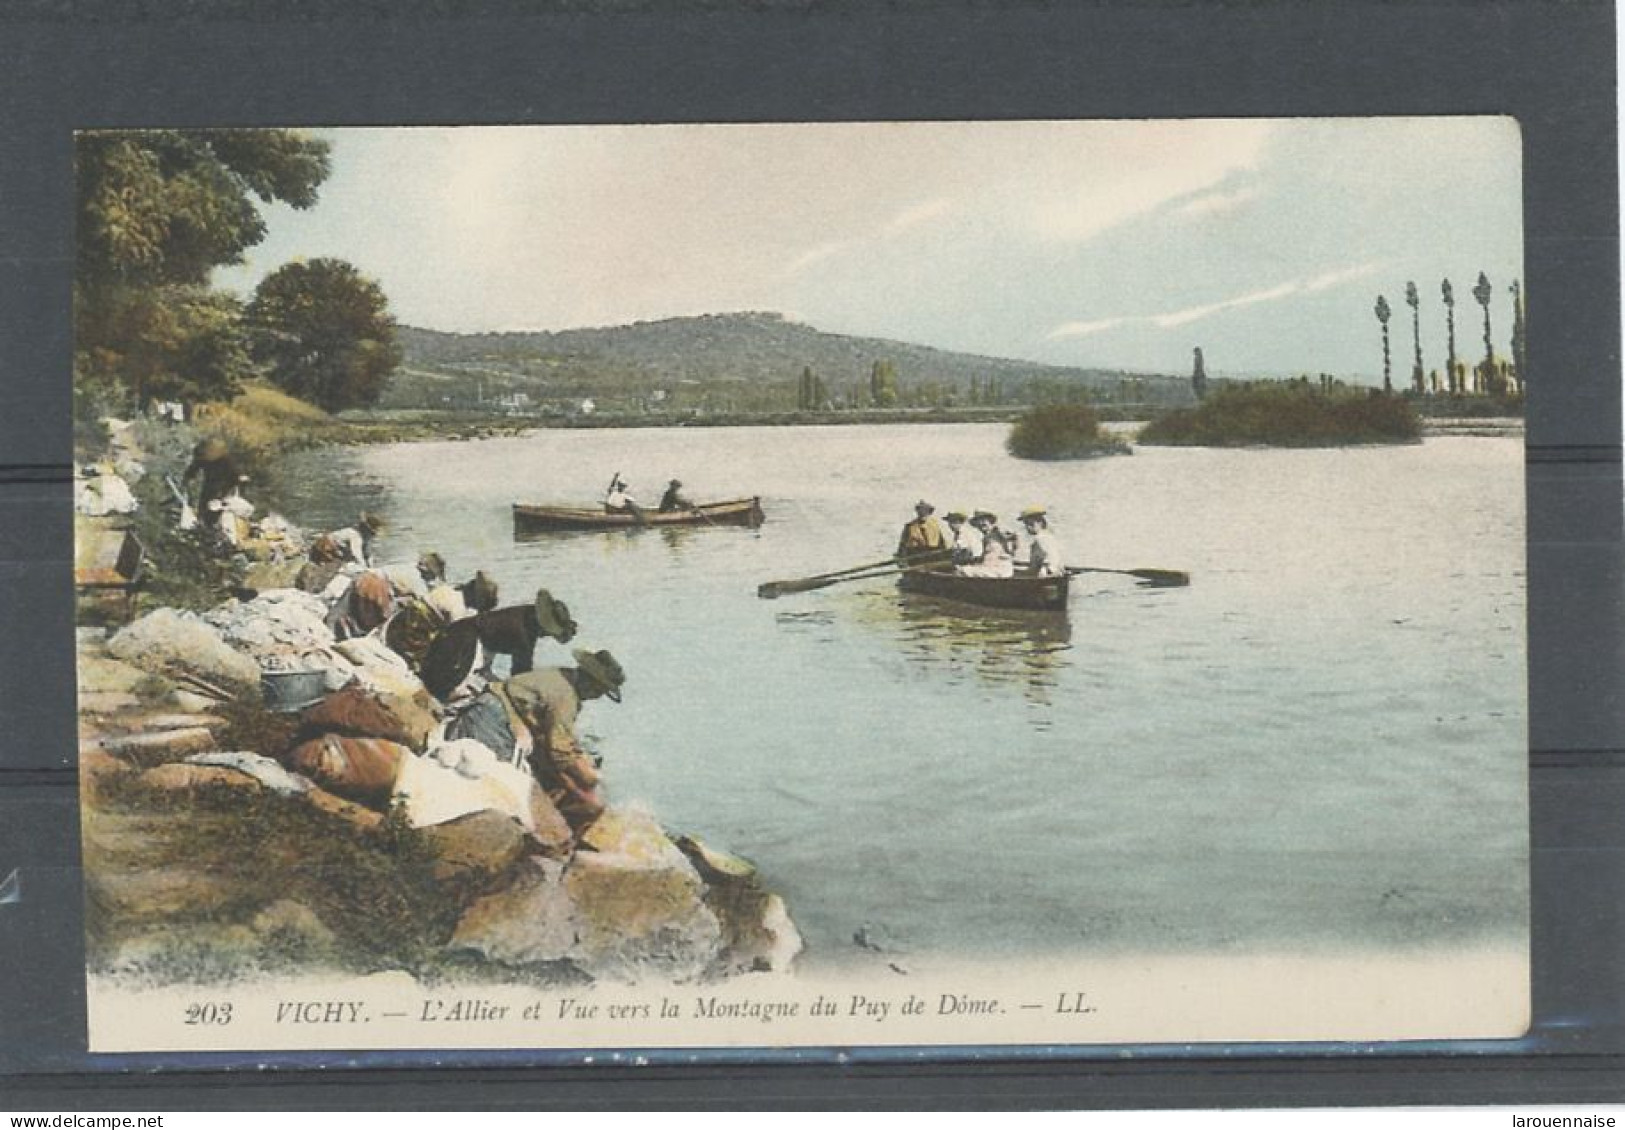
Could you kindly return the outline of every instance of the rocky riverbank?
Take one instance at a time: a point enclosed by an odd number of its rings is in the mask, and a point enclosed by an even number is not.
[[[612,779],[603,785],[608,807],[586,826],[568,825],[532,773],[470,739],[446,739],[450,709],[427,690],[409,662],[383,643],[383,630],[347,638],[333,629],[323,597],[289,586],[306,539],[289,528],[267,546],[259,528],[239,549],[236,593],[196,611],[142,602],[133,620],[127,602],[97,609],[103,624],[78,628],[81,793],[89,955],[92,972],[137,984],[210,982],[278,974],[365,973],[399,969],[425,980],[457,978],[558,983],[710,980],[791,967],[802,942],[784,904],[747,861],[661,826],[654,812],[614,798]],[[106,538],[124,518],[81,515],[80,541]],[[304,679],[312,688],[292,702],[276,686],[284,678]],[[150,453],[130,451],[124,465],[133,480],[155,473],[139,466]]]

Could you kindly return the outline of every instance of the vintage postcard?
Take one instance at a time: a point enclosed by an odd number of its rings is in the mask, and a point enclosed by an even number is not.
[[[113,131],[76,135],[75,568],[90,1038],[92,1051],[1041,1045],[1518,1037],[1530,1021],[1521,145],[1510,118],[1419,118]]]

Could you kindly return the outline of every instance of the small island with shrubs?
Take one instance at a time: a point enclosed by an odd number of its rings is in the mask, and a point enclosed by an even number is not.
[[[1125,441],[1103,430],[1097,412],[1086,404],[1037,406],[1027,411],[1015,421],[1006,442],[1008,452],[1018,458],[1038,460],[1071,460],[1107,455],[1132,454],[1132,449]]]
[[[1176,409],[1152,421],[1139,433],[1138,442],[1147,445],[1235,447],[1242,446],[1315,447],[1375,444],[1419,443],[1421,432],[1420,416],[1407,398],[1374,390],[1353,390],[1340,385],[1328,387],[1299,380],[1222,386],[1208,394],[1197,407]]]

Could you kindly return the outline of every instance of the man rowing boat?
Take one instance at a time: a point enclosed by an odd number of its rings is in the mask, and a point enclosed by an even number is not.
[[[676,479],[672,479],[662,497],[658,508],[660,513],[695,510],[694,504],[681,493],[682,483]]]
[[[895,557],[905,560],[931,554],[939,554],[949,548],[948,541],[940,523],[933,516],[934,508],[928,501],[920,500],[915,507],[916,518],[905,525],[901,533]]]

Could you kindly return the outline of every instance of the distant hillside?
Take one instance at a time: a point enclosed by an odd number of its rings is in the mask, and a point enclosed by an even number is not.
[[[1039,384],[1053,398],[1080,387],[1114,395],[1126,382],[1156,400],[1180,400],[1189,384],[1184,377],[1152,377],[1109,370],[1072,368],[952,352],[904,342],[827,333],[772,313],[750,312],[670,319],[622,326],[561,331],[459,334],[400,327],[405,360],[382,401],[385,407],[429,407],[492,400],[520,393],[537,406],[583,396],[611,402],[621,398],[648,407],[649,398],[674,406],[777,408],[794,399],[804,370],[812,371],[832,404],[867,395],[872,366],[889,362],[904,401],[912,403],[1020,402]]]

